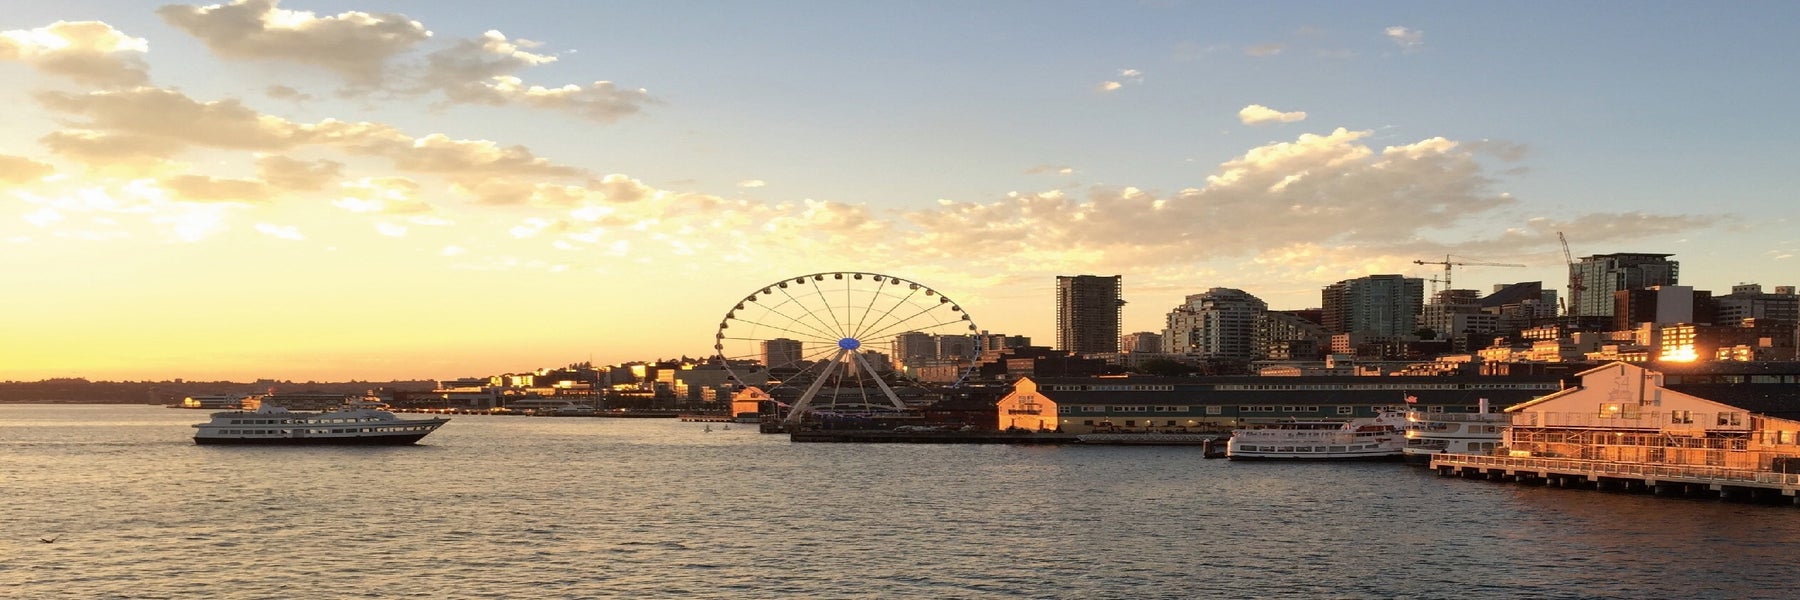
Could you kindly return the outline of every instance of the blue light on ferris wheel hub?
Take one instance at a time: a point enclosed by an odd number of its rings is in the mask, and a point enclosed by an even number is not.
[[[844,337],[837,343],[841,350],[857,350],[860,346],[860,341],[852,337]]]

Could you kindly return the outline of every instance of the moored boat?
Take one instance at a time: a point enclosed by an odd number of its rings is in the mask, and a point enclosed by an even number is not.
[[[1487,412],[1487,401],[1482,398],[1477,413],[1436,413],[1413,410],[1406,413],[1407,423],[1405,430],[1406,444],[1403,448],[1403,456],[1408,463],[1428,464],[1433,455],[1443,453],[1488,455],[1503,445],[1502,438],[1511,418],[1508,414]]]
[[[1271,424],[1265,427],[1235,430],[1227,445],[1227,458],[1235,460],[1391,460],[1401,458],[1405,440],[1403,429],[1405,422],[1404,414],[1397,412],[1382,412],[1377,417],[1339,421],[1291,421]]]
[[[327,412],[296,412],[280,406],[264,405],[253,411],[233,411],[212,413],[212,421],[195,425],[194,443],[205,445],[225,444],[246,445],[403,445],[415,443],[448,421],[445,417],[425,419],[402,419],[372,403],[357,401]]]

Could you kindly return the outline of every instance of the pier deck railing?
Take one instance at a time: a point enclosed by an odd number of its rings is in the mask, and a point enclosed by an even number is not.
[[[1579,474],[1622,478],[1736,485],[1790,489],[1800,486],[1800,474],[1783,473],[1698,465],[1669,465],[1557,458],[1496,456],[1460,454],[1441,454],[1433,456],[1431,466],[1490,468],[1498,468],[1516,471],[1534,471],[1563,474]]]

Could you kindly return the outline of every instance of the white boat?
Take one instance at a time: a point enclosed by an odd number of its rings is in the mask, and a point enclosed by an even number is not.
[[[1338,421],[1288,421],[1257,428],[1234,430],[1227,446],[1227,457],[1234,460],[1388,460],[1400,458],[1403,454],[1405,417],[1401,412],[1383,412],[1376,417]]]
[[[1428,463],[1432,455],[1442,453],[1490,455],[1503,445],[1502,438],[1505,430],[1510,424],[1510,414],[1486,412],[1486,400],[1482,399],[1477,413],[1433,413],[1414,410],[1406,412],[1407,422],[1405,430],[1406,444],[1402,451],[1407,462]]]
[[[385,410],[381,410],[378,403],[357,401],[327,412],[294,412],[280,406],[264,405],[253,411],[233,411],[212,413],[212,421],[194,425],[197,430],[193,440],[198,444],[291,445],[403,445],[415,443],[449,420],[446,416],[427,419],[402,419]]]

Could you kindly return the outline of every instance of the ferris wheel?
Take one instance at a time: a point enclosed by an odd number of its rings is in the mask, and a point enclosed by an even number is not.
[[[925,379],[958,385],[972,373],[979,350],[978,329],[970,315],[959,305],[931,287],[898,277],[867,272],[824,272],[783,279],[751,292],[723,316],[715,337],[715,361],[726,368],[740,385],[759,388],[775,401],[786,405],[787,423],[797,422],[809,413],[827,411],[860,412],[900,410],[931,401],[933,394]]]

